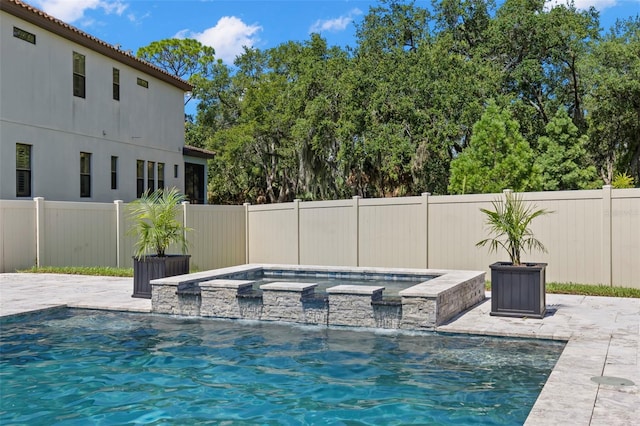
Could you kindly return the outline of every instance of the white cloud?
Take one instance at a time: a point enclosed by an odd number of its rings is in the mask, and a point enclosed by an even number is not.
[[[362,11],[356,8],[352,10],[346,15],[341,16],[337,18],[325,20],[318,20],[310,27],[309,32],[312,33],[320,33],[324,31],[331,32],[336,32],[345,30],[352,21],[354,17],[362,14]]]
[[[585,10],[593,6],[600,11],[609,7],[615,6],[618,2],[618,0],[574,0],[574,4],[576,8]]]
[[[249,25],[245,24],[241,19],[233,16],[226,16],[219,19],[216,25],[201,32],[193,32],[189,30],[183,30],[177,33],[174,37],[179,38],[190,38],[195,39],[205,45],[213,47],[215,50],[216,57],[221,59],[226,63],[232,63],[238,55],[243,54],[243,46],[252,47],[260,41],[257,35],[263,28],[257,24]]]
[[[137,15],[133,12],[126,15],[127,18],[130,22],[135,24],[139,24],[144,20],[151,17],[151,13],[148,12],[141,16]]]
[[[574,0],[574,5],[576,9],[587,10],[592,6],[601,11],[607,8],[615,6],[618,4],[619,0]],[[546,8],[549,9],[557,5],[565,5],[569,3],[569,0],[551,0],[547,3]]]
[[[121,15],[127,9],[128,5],[120,0],[36,0],[35,5],[44,11],[48,14],[67,23],[72,23],[80,20],[84,18],[84,14],[86,10],[102,9],[107,14],[112,14]]]
[[[341,31],[345,29],[353,19],[344,16],[333,19],[327,20],[319,20],[314,23],[310,28],[309,32],[319,33],[323,31]]]

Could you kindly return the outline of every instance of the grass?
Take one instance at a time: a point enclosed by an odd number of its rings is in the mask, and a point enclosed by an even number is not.
[[[620,297],[629,298],[640,298],[640,289],[620,287],[612,287],[601,285],[595,285],[568,283],[546,283],[546,290],[548,294],[564,294],[594,296]],[[92,267],[31,267],[33,268],[17,271],[23,273],[53,273],[102,276],[133,277],[133,268]],[[491,290],[490,281],[486,281],[486,289]]]
[[[35,266],[29,269],[16,271],[22,273],[52,273],[65,274],[80,275],[103,276],[126,277],[133,277],[133,268],[94,267],[35,267]]]
[[[602,285],[596,285],[569,283],[546,283],[546,294],[566,294],[575,295],[598,296],[614,297],[635,298],[640,298],[640,289],[621,287],[613,287]],[[485,287],[489,292],[491,289],[491,285],[489,281],[487,281]]]
[[[546,287],[547,293],[581,295],[619,297],[634,298],[640,298],[640,289],[621,287],[613,287],[602,285],[590,285],[570,283],[549,283]]]

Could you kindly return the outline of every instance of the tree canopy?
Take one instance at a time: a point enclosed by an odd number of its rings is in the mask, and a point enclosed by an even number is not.
[[[215,61],[215,52],[213,48],[202,44],[196,40],[192,39],[179,39],[173,38],[153,42],[147,46],[140,48],[136,53],[137,57],[142,59],[180,78],[187,80],[194,86],[194,91],[186,97],[185,104],[191,100],[193,96],[197,97],[198,93],[201,89],[200,85],[215,76],[215,70],[223,64],[219,61]]]
[[[449,193],[496,193],[508,188],[518,192],[536,190],[541,189],[541,178],[540,171],[534,160],[534,152],[521,134],[518,122],[512,118],[509,111],[498,107],[495,103],[490,102],[485,112],[473,128],[473,134],[469,146],[452,161],[449,188]]]
[[[245,48],[232,68],[215,59],[213,50],[190,40],[162,41],[140,50],[139,56],[195,84],[194,95],[199,99],[196,118],[186,126],[189,144],[209,148],[218,154],[210,163],[209,200],[216,203],[266,202],[344,198],[356,195],[367,197],[480,192],[499,192],[509,186],[514,190],[551,190],[591,188],[611,183],[615,175],[626,174],[640,183],[640,17],[626,19],[602,33],[597,10],[579,10],[570,4],[545,7],[545,0],[505,0],[498,6],[491,0],[441,0],[426,8],[414,1],[382,0],[356,26],[356,46],[344,48],[330,46],[318,33],[303,41],[291,41],[269,49]]]

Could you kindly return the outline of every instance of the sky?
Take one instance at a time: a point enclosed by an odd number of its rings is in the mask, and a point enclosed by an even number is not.
[[[312,32],[319,33],[326,39],[329,45],[355,46],[355,22],[360,22],[371,7],[378,3],[373,0],[151,0],[22,0],[53,16],[123,50],[131,50],[133,54],[140,48],[154,41],[170,38],[193,38],[214,48],[218,57],[231,66],[235,56],[242,53],[243,46],[267,49],[288,41],[306,41]],[[595,6],[600,12],[601,27],[609,28],[617,19],[640,15],[640,0],[574,0],[577,8]],[[432,0],[416,0],[417,5],[429,7]],[[552,0],[562,2],[566,0]]]

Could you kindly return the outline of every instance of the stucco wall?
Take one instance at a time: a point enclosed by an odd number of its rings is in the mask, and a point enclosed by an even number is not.
[[[131,200],[136,197],[136,159],[165,163],[165,185],[183,188],[184,166],[182,151],[184,144],[184,117],[183,90],[6,13],[0,12],[2,59],[0,63],[1,108],[0,113],[0,157],[2,161],[0,172],[0,199],[16,199],[15,173],[15,143],[32,145],[32,197],[41,196],[49,200],[110,202],[116,199]],[[73,51],[86,55],[86,98],[73,96]],[[80,198],[80,152],[91,152],[91,198]],[[112,71],[113,67],[120,69],[120,100],[114,100],[112,94]],[[37,35],[35,45],[13,36],[13,26]],[[111,190],[111,156],[118,156],[118,189]],[[138,76],[148,81],[149,87],[145,88],[137,84]],[[178,178],[174,178],[174,164],[179,166]]]

